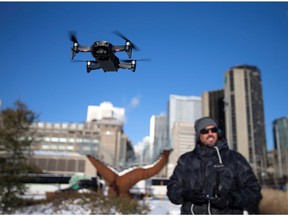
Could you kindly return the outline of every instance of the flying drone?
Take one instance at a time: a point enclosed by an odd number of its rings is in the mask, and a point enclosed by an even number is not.
[[[92,46],[84,46],[80,45],[76,37],[75,33],[70,32],[70,39],[73,43],[73,47],[71,49],[71,59],[73,60],[76,54],[80,52],[91,52],[91,53],[95,60],[90,60],[86,61],[86,68],[88,73],[92,70],[96,70],[102,68],[104,72],[111,72],[115,71],[117,72],[119,68],[132,70],[134,73],[136,69],[136,60],[131,58],[132,54],[132,50],[139,50],[131,41],[122,34],[119,31],[113,32],[120,37],[125,40],[125,45],[114,45],[107,41],[97,41],[92,44]],[[121,60],[114,54],[118,52],[126,52],[129,58],[128,60]]]

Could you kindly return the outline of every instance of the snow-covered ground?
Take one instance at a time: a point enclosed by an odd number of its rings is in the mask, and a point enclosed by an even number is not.
[[[149,199],[150,200],[145,200],[145,204],[149,205],[151,211],[147,214],[152,215],[180,215],[180,206],[173,205],[169,200],[165,199],[161,200]],[[27,207],[22,209],[15,212],[16,215],[51,215],[55,214],[55,210],[52,205],[53,204],[49,204],[45,205],[40,205],[31,207]],[[87,215],[91,214],[90,208],[86,208],[79,206],[75,203],[67,205],[65,208],[57,210],[56,214],[67,215]]]
[[[180,215],[180,206],[172,204],[166,197],[162,198],[146,198],[142,201],[149,206],[150,210],[149,215]],[[51,185],[36,184],[28,185],[29,189],[26,195],[27,198],[40,199],[45,199],[45,192],[52,192],[57,190],[61,188],[62,189],[67,187],[69,185],[49,184]],[[41,205],[24,208],[15,212],[16,215],[51,215],[55,214],[55,210],[51,204],[47,204],[45,205]],[[80,205],[77,205],[77,200],[74,201],[76,202],[67,204],[63,208],[56,211],[56,214],[67,215],[87,215],[91,214],[91,210]]]
[[[165,199],[160,199],[156,200],[151,199],[147,201],[148,204],[151,210],[149,213],[149,214],[154,215],[180,215],[180,205],[176,205],[172,204],[167,198]]]

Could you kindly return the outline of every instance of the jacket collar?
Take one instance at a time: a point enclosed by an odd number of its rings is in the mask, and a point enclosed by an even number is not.
[[[194,151],[195,153],[201,157],[210,157],[215,154],[217,154],[215,147],[210,147],[205,145],[198,141],[196,144]],[[228,145],[226,141],[224,140],[218,140],[215,146],[219,149],[220,152],[224,150],[228,150]]]

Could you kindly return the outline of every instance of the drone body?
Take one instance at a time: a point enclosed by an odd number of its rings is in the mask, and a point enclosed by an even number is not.
[[[125,51],[130,59],[132,54],[132,49],[137,49],[134,44],[121,34],[117,32],[119,36],[126,40],[125,45],[119,45],[115,46],[107,41],[97,41],[92,44],[92,46],[80,46],[75,36],[76,35],[71,34],[70,38],[73,43],[73,46],[71,50],[71,59],[73,59],[76,54],[80,52],[90,52],[95,60],[90,60],[86,61],[86,69],[88,73],[92,70],[96,70],[102,68],[104,72],[117,72],[119,68],[132,70],[134,73],[136,69],[136,60],[132,60],[132,59],[120,61],[118,57],[114,54],[117,52],[121,52]]]

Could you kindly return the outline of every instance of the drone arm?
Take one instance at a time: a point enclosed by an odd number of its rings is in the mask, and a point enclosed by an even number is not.
[[[87,73],[88,73],[92,70],[100,69],[101,68],[101,64],[100,66],[99,62],[95,61],[87,61],[86,64]]]
[[[113,52],[121,52],[125,51],[130,59],[132,55],[132,49],[131,42],[128,41],[124,46],[114,46],[113,48]]]
[[[71,59],[73,59],[77,53],[82,52],[91,52],[92,48],[89,46],[79,46],[78,43],[75,43],[73,47],[71,49]]]
[[[78,53],[79,51],[82,52],[91,52],[92,50],[93,49],[89,46],[79,46],[78,49]]]
[[[131,63],[128,63],[120,62],[118,66],[121,68],[125,69],[129,69],[133,71],[134,73],[136,69],[136,60],[131,60]]]
[[[121,52],[126,51],[125,48],[125,46],[113,46],[112,49],[114,53],[117,52]]]
[[[119,65],[120,68],[127,69],[131,69],[131,64],[127,64],[122,62],[120,62]]]

